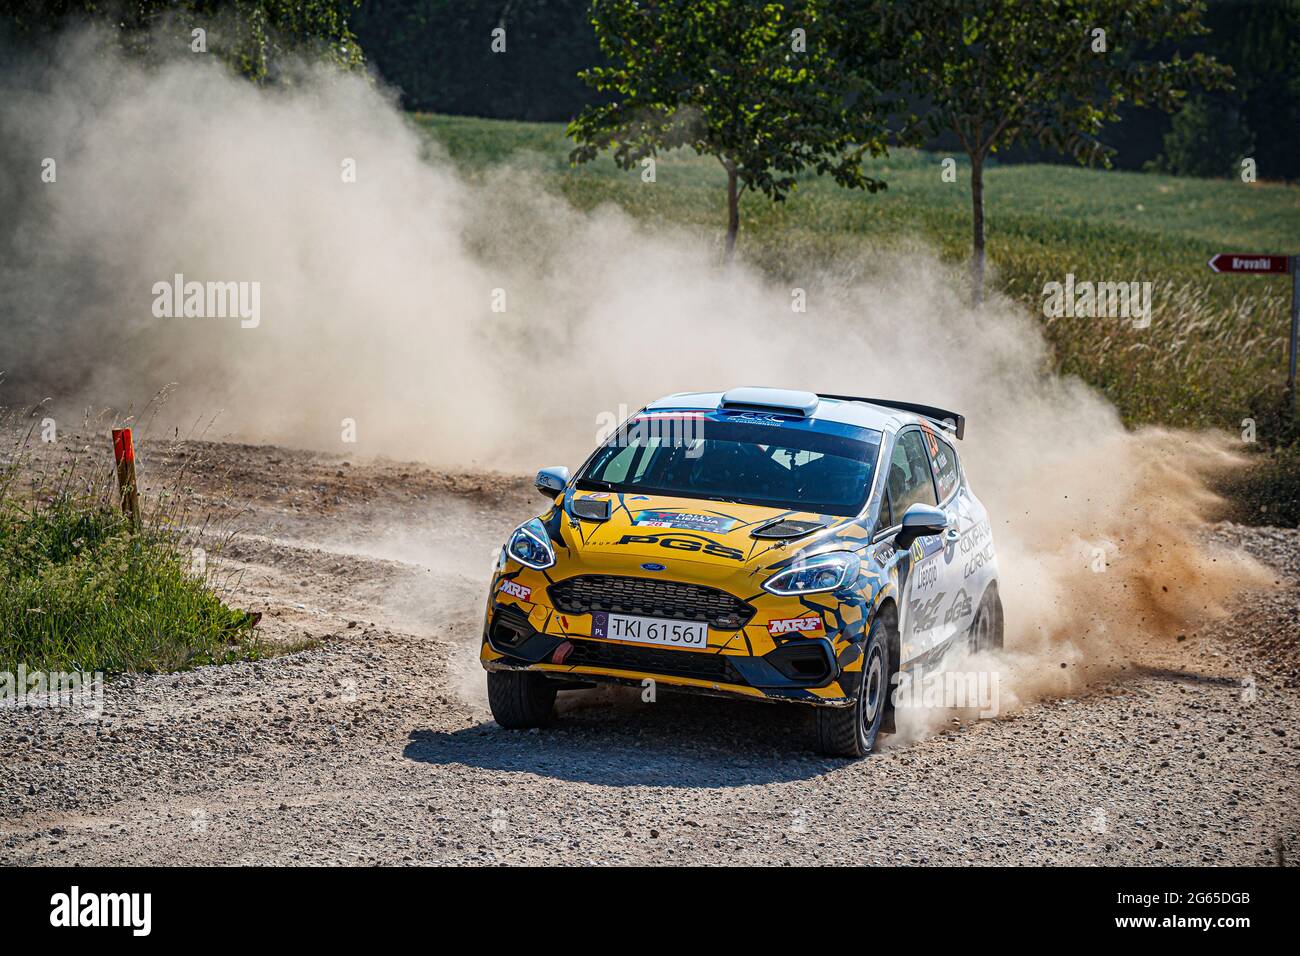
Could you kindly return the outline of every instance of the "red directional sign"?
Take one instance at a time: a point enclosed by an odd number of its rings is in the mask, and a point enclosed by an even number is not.
[[[1233,254],[1221,253],[1214,256],[1207,262],[1215,273],[1252,273],[1269,274],[1290,273],[1291,257],[1282,255],[1252,254]]]

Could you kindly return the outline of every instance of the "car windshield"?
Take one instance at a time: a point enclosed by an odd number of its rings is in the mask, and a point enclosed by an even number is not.
[[[849,428],[855,437],[782,426],[777,422],[750,424],[704,420],[698,414],[688,428],[640,428],[643,419],[634,419],[594,455],[577,482],[579,489],[662,495],[730,501],[839,516],[857,515],[869,495],[881,434],[869,429]]]

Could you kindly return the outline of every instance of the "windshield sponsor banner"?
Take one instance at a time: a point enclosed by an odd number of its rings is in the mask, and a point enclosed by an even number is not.
[[[798,434],[812,434],[836,437],[874,444],[880,441],[880,432],[865,426],[823,418],[799,418],[753,411],[739,411],[724,409],[705,412],[706,422],[737,426],[779,427],[783,432]]]
[[[763,426],[774,426],[779,427],[788,423],[791,419],[777,415],[752,413],[725,413],[723,420],[729,423],[748,424]]]
[[[722,534],[731,530],[739,520],[718,515],[676,512],[657,510],[643,510],[635,513],[633,524],[637,526],[667,528],[718,533]]]
[[[688,444],[690,440],[704,437],[707,425],[717,424],[743,426],[776,427],[793,432],[829,435],[875,444],[880,440],[880,432],[864,426],[822,418],[801,418],[757,411],[739,411],[732,409],[655,409],[642,412],[623,423],[621,430],[610,420],[596,436],[601,443],[617,436],[619,447],[625,446],[628,439],[658,437],[664,444],[674,444],[673,439],[678,438],[677,444]]]

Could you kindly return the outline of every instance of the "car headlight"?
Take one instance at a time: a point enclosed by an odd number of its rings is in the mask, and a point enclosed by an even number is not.
[[[534,518],[520,526],[513,532],[506,549],[508,555],[521,564],[532,569],[540,570],[551,567],[556,561],[555,553],[546,530],[540,519]]]
[[[859,557],[852,552],[831,552],[802,561],[776,574],[763,583],[762,587],[771,593],[784,596],[830,591],[851,585],[857,578],[861,564]]]

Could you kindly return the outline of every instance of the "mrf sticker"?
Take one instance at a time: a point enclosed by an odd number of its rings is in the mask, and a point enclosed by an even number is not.
[[[769,633],[774,636],[795,633],[824,633],[824,624],[820,615],[813,614],[801,617],[781,619],[775,619],[768,622]]]
[[[508,579],[503,579],[498,590],[503,593],[523,601],[529,601],[531,594],[531,588]]]

